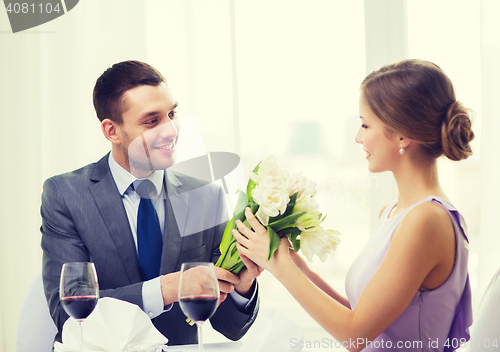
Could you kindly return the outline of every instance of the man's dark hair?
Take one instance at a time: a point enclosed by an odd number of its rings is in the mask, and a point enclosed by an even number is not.
[[[157,86],[166,81],[162,74],[150,65],[139,61],[125,61],[115,64],[106,70],[97,80],[93,92],[93,101],[97,116],[101,122],[107,118],[119,124],[122,124],[123,102],[123,94],[128,90],[143,85]]]

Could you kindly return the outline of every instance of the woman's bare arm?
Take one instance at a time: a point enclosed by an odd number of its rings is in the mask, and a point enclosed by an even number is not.
[[[348,351],[359,351],[365,347],[365,342],[373,340],[400,316],[410,303],[419,288],[433,270],[446,262],[453,262],[455,258],[443,258],[443,249],[454,248],[454,230],[447,213],[438,204],[426,203],[416,207],[406,214],[402,222],[394,234],[386,256],[378,269],[363,291],[354,310],[348,308],[320,288],[295,265],[289,254],[288,241],[283,239],[280,247],[271,260],[267,261],[268,236],[266,231],[251,214],[245,214],[254,231],[250,230],[240,223],[238,228],[243,234],[235,232],[235,236],[238,241],[238,250],[258,264],[271,272],[288,290],[305,310],[338,341],[349,343]],[[440,279],[444,282],[447,277],[444,273]]]

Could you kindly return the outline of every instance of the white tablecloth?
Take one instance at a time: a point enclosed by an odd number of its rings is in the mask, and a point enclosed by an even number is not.
[[[204,344],[204,352],[238,352],[241,347],[241,342],[224,342],[222,343],[210,343]],[[184,345],[182,346],[172,346],[164,348],[164,351],[173,352],[198,352],[198,345]]]

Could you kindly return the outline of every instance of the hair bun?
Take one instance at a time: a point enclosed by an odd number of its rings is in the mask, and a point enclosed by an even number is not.
[[[441,131],[442,141],[443,153],[449,160],[457,161],[468,158],[472,153],[470,143],[474,138],[474,134],[471,128],[471,121],[468,110],[457,100],[448,107],[445,119],[444,118]]]

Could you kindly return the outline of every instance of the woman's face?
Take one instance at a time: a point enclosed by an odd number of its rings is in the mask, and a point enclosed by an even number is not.
[[[356,142],[362,144],[364,150],[367,154],[368,166],[370,172],[374,172],[393,171],[395,164],[401,156],[399,153],[400,145],[400,139],[399,135],[387,127],[372,111],[365,100],[362,92],[360,96],[359,106],[361,125],[355,138]]]

